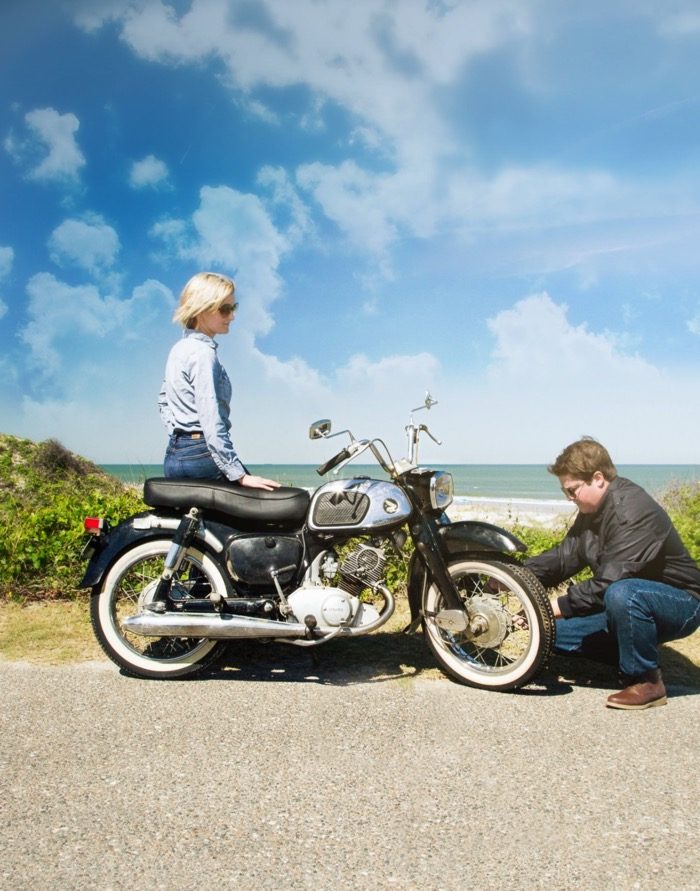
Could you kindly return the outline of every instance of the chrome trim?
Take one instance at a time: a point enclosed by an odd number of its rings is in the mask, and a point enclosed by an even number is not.
[[[170,531],[176,531],[180,522],[178,518],[162,517],[156,514],[149,514],[145,516],[135,517],[132,520],[132,525],[134,529],[142,530],[153,529],[162,529]],[[213,550],[218,553],[223,552],[224,547],[217,537],[212,534],[202,523],[196,537],[203,539],[206,544]]]
[[[434,509],[444,510],[454,501],[454,484],[452,475],[446,471],[434,471],[431,477],[429,490],[431,504]],[[437,488],[438,482],[449,480],[447,492],[440,492]]]
[[[121,624],[130,632],[149,637],[184,637],[223,640],[239,638],[256,638],[279,639],[284,642],[310,646],[321,644],[337,636],[359,636],[369,633],[384,624],[394,612],[395,602],[391,593],[385,586],[376,586],[386,602],[376,621],[360,627],[344,625],[338,627],[316,640],[305,639],[309,630],[305,624],[297,622],[284,622],[224,613],[211,614],[191,613],[156,613],[150,610],[125,618]]]
[[[158,614],[148,611],[124,619],[121,624],[129,631],[143,636],[164,637],[186,637],[216,639],[251,638],[303,637],[308,630],[303,623],[290,623],[224,613],[212,614],[190,613],[175,613]]]

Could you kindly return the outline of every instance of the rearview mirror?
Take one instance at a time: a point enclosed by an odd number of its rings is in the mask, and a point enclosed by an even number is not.
[[[314,439],[325,438],[330,434],[332,426],[330,419],[321,419],[312,424],[309,429],[309,438],[313,440]]]

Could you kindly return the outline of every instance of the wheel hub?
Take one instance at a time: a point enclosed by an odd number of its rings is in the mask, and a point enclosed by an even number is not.
[[[469,625],[464,637],[483,648],[494,648],[499,646],[506,637],[508,630],[506,612],[496,598],[479,595],[469,598],[468,605]]]

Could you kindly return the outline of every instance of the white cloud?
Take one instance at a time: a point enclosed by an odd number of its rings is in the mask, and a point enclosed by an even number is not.
[[[255,195],[242,193],[227,187],[203,187],[200,192],[200,204],[190,221],[167,219],[152,228],[152,235],[162,240],[180,258],[193,260],[202,267],[227,272],[235,277],[241,304],[239,323],[257,334],[267,333],[274,324],[269,307],[281,295],[282,283],[278,268],[283,256],[289,249],[290,243],[286,236],[277,229],[261,200]]]
[[[495,340],[489,367],[459,393],[451,386],[444,401],[451,403],[462,424],[450,423],[450,440],[458,437],[465,418],[479,419],[479,435],[469,443],[470,461],[510,461],[515,453],[522,462],[551,460],[564,445],[587,433],[603,441],[620,463],[695,462],[693,444],[700,435],[700,421],[686,410],[700,382],[696,371],[665,372],[644,359],[623,349],[624,340],[610,333],[598,333],[585,324],[571,324],[566,306],[555,303],[547,293],[530,295],[488,321]],[[668,431],[678,432],[669,442]]]
[[[146,344],[154,335],[153,328],[156,322],[164,327],[174,301],[171,292],[159,282],[148,281],[134,290],[130,298],[122,299],[112,296],[103,296],[96,285],[70,286],[48,273],[37,273],[27,283],[29,321],[21,331],[21,339],[29,350],[28,360],[38,371],[42,381],[52,378],[52,386],[59,389],[84,365],[123,362],[124,356],[119,347],[133,338],[141,338]],[[104,343],[109,338],[107,351]]]
[[[692,318],[688,320],[687,324],[688,330],[690,330],[693,334],[700,335],[700,308],[699,306],[696,313]]]
[[[98,215],[93,214],[81,219],[67,219],[52,232],[48,244],[52,261],[60,266],[75,265],[96,276],[110,269],[114,264],[120,248],[119,238],[115,230]]]
[[[258,173],[257,182],[271,192],[271,201],[275,208],[288,218],[289,222],[285,230],[285,236],[290,245],[294,245],[309,235],[313,233],[313,222],[311,213],[309,208],[304,202],[284,169],[279,167],[265,166]]]
[[[107,21],[118,20],[132,13],[133,9],[137,8],[143,4],[142,0],[137,0],[133,2],[122,0],[71,0],[71,10],[78,25],[86,31],[90,32],[102,27]]]
[[[19,162],[29,166],[28,177],[41,182],[77,182],[80,170],[86,163],[75,137],[80,125],[78,118],[72,113],[61,114],[51,107],[29,111],[24,118],[29,134],[23,141],[12,134],[5,140],[5,149]]]
[[[14,251],[12,247],[6,246],[0,246],[0,283],[4,281],[10,274],[14,260]],[[0,298],[0,320],[6,315],[8,308],[7,304]]]
[[[10,274],[14,260],[14,249],[9,246],[0,246],[0,282]]]
[[[468,81],[471,64],[500,51],[523,76],[543,54],[537,49],[586,13],[554,10],[521,0],[457,3],[379,0],[359,3],[349,0],[320,4],[315,0],[271,0],[251,6],[220,0],[194,0],[184,7],[153,0],[124,4],[104,0],[94,5],[80,4],[77,21],[88,29],[110,20],[119,21],[123,38],[138,56],[165,64],[219,61],[225,70],[224,81],[240,103],[253,109],[261,105],[255,90],[273,91],[301,85],[308,88],[308,102],[291,126],[323,126],[323,113],[338,106],[350,115],[342,144],[348,156],[334,164],[320,161],[299,164],[295,180],[340,232],[344,241],[386,279],[394,277],[392,250],[401,239],[456,234],[465,239],[491,239],[495,231],[516,239],[526,230],[561,234],[559,238],[546,236],[548,270],[589,264],[583,273],[587,283],[596,280],[589,258],[607,250],[605,241],[591,248],[595,230],[616,220],[616,244],[621,251],[664,238],[663,226],[637,234],[641,219],[694,208],[694,193],[686,184],[622,181],[607,171],[542,163],[504,163],[485,172],[471,157],[469,134],[458,134],[459,120],[447,110]],[[677,5],[675,17],[656,13],[652,4],[641,4],[632,17],[650,18],[659,28],[683,15],[686,28],[692,4]],[[534,75],[522,88],[541,90]],[[358,156],[358,143],[373,159]],[[539,263],[543,255],[534,251],[528,258]],[[264,112],[274,116],[272,101]],[[591,231],[571,231],[588,225]]]
[[[167,164],[150,153],[149,155],[133,164],[129,176],[129,183],[131,187],[136,189],[164,187],[168,185],[169,172]]]

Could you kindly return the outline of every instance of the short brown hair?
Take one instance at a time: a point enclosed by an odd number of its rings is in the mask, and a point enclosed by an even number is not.
[[[553,464],[547,468],[550,473],[558,477],[568,476],[590,482],[597,471],[601,472],[607,481],[611,481],[617,477],[617,470],[608,452],[600,443],[590,436],[585,436],[566,447],[559,455]]]

